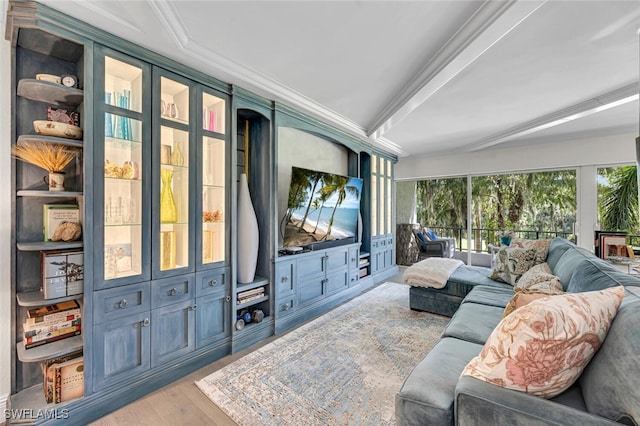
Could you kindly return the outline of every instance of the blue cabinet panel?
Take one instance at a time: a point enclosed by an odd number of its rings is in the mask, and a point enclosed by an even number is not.
[[[175,358],[191,351],[195,349],[195,329],[194,322],[195,316],[194,312],[195,306],[191,300],[159,308],[152,311],[151,321],[152,339],[151,341],[152,345],[151,366],[155,367],[167,361]]]
[[[215,343],[229,336],[230,336],[230,323],[229,319],[230,311],[230,296],[226,293],[217,293],[197,298],[196,321],[196,349]]]
[[[151,307],[150,289],[149,282],[93,292],[93,298],[94,322],[97,324],[149,310]]]
[[[198,272],[196,275],[196,284],[195,293],[196,297],[199,297],[211,294],[223,292],[228,292],[230,289],[230,273],[229,268],[224,268],[202,272]]]
[[[195,297],[194,294],[195,275],[192,274],[155,280],[151,282],[152,300],[152,308],[155,308],[165,306],[182,301],[191,300]]]

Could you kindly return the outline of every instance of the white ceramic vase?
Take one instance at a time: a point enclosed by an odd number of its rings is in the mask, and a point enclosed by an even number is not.
[[[246,174],[241,174],[238,189],[238,233],[237,274],[239,283],[250,283],[254,281],[257,262],[259,241],[258,226],[255,211],[251,199],[248,186]]]

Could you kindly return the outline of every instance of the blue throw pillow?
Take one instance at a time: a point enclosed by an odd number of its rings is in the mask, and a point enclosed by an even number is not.
[[[428,239],[432,241],[438,239],[438,236],[435,234],[436,233],[428,228],[425,228],[425,232],[427,236]]]
[[[417,232],[416,235],[418,239],[419,239],[421,243],[425,244],[427,243],[427,239],[425,237],[422,233],[423,232]]]

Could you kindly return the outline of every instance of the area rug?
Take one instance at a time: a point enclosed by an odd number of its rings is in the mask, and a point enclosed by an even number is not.
[[[436,342],[449,319],[445,317],[409,310],[409,286],[393,283],[384,283],[283,336],[196,382],[197,387],[239,425],[391,425],[395,423],[394,399],[405,378]]]

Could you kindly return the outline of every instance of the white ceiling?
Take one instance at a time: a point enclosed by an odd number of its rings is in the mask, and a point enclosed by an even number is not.
[[[433,155],[588,136],[639,132],[638,100],[598,113],[593,108],[638,94],[640,1],[521,0],[512,2],[443,0],[407,1],[334,1],[60,0],[42,0],[47,5],[218,78],[305,111],[401,156]],[[554,127],[544,128],[561,118],[582,113],[586,116]]]

